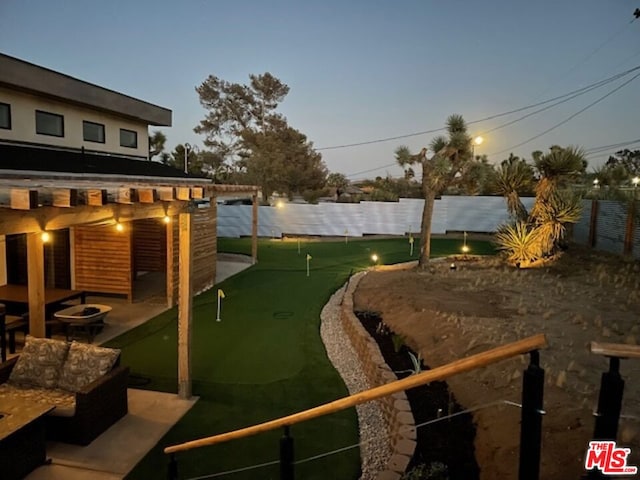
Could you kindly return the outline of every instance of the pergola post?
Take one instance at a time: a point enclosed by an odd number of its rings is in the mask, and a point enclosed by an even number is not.
[[[178,394],[180,398],[189,399],[192,394],[191,353],[192,319],[192,225],[193,221],[191,213],[180,213],[179,218],[179,283],[178,316]]]
[[[35,337],[45,337],[45,289],[44,266],[44,247],[42,237],[40,233],[27,233],[27,262],[28,284],[29,316],[29,334]]]
[[[258,196],[255,192],[252,197],[252,246],[251,250],[252,254],[252,258],[254,265],[257,261],[258,247]]]

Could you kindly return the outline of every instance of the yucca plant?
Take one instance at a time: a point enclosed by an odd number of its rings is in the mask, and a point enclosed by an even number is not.
[[[513,224],[502,225],[496,234],[495,239],[498,248],[506,252],[508,261],[517,266],[523,268],[527,267],[542,257],[542,247],[539,230],[531,227],[528,223],[522,221],[518,221]]]
[[[536,199],[529,215],[521,204],[516,187],[520,182],[529,179],[525,163],[513,156],[503,162],[494,179],[496,191],[502,193],[507,200],[509,211],[517,220],[514,224],[506,225],[500,229],[496,235],[496,242],[499,248],[505,251],[510,262],[521,267],[529,266],[538,260],[551,257],[558,251],[565,234],[565,224],[579,221],[581,211],[581,202],[579,196],[567,189],[568,180],[584,171],[586,164],[583,151],[575,147],[563,148],[554,145],[546,155],[539,151],[531,154],[540,177],[535,189]]]

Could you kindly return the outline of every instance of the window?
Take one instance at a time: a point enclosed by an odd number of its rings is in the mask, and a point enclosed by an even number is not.
[[[0,103],[0,128],[5,129],[11,129],[11,115],[10,104]]]
[[[83,139],[88,142],[105,143],[105,125],[88,121],[83,121]]]
[[[124,147],[133,148],[137,148],[137,132],[129,130],[124,129],[120,129],[120,145]]]
[[[36,110],[36,133],[38,134],[54,136],[60,137],[64,137],[64,120],[62,115]]]

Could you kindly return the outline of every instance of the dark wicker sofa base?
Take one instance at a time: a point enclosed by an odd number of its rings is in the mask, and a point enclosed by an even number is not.
[[[75,414],[71,417],[56,416],[50,414],[45,417],[46,423],[46,435],[48,440],[57,441],[80,445],[87,445],[120,419],[128,413],[127,390],[129,368],[119,366],[119,359],[113,369],[108,373],[85,387],[79,392],[75,394]],[[18,357],[14,357],[0,365],[0,383],[6,383]]]

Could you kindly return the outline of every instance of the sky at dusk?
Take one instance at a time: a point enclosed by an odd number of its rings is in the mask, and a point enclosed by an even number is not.
[[[203,138],[192,131],[205,114],[194,88],[212,74],[228,81],[246,83],[249,75],[270,72],[291,88],[280,108],[292,127],[299,129],[319,148],[330,171],[348,174],[351,179],[401,174],[394,164],[394,149],[403,144],[417,151],[438,133],[431,133],[361,146],[334,149],[330,147],[400,136],[442,127],[448,115],[459,112],[469,122],[532,104],[576,90],[640,65],[640,20],[634,21],[633,11],[640,6],[640,0],[593,0],[379,1],[259,1],[156,1],[0,0],[0,52],[172,109],[174,126],[165,129],[169,151],[180,142],[202,145]],[[485,154],[496,164],[512,153],[524,157],[555,144],[592,148],[638,140],[631,148],[640,148],[640,77],[552,131],[521,146],[516,146],[565,120],[640,73],[640,69],[591,92],[505,128],[488,131],[533,110],[470,125],[469,133],[485,137],[475,154]],[[591,168],[602,163],[613,149],[588,156]]]

